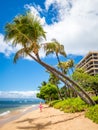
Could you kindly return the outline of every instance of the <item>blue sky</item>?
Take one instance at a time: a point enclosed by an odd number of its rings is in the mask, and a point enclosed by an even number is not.
[[[48,77],[48,75],[45,71],[45,69],[35,62],[33,61],[28,57],[24,59],[20,59],[17,63],[18,64],[13,64],[13,57],[15,53],[19,48],[18,45],[14,50],[11,46],[11,42],[6,44],[4,40],[3,41],[4,35],[4,28],[5,24],[12,21],[14,17],[20,14],[22,14],[29,10],[32,14],[34,14],[38,16],[46,33],[47,41],[49,41],[53,38],[56,38],[60,43],[64,45],[65,49],[66,52],[68,56],[74,59],[75,63],[78,63],[84,55],[85,55],[90,51],[98,51],[98,42],[97,44],[98,38],[98,0],[93,0],[95,1],[89,0],[90,1],[80,0],[8,0],[2,0],[0,4],[0,97],[2,97],[3,96],[5,91],[8,92],[14,92],[18,93],[19,91],[29,93],[34,90],[35,94],[37,89],[38,91],[38,86],[40,86],[41,82],[46,81],[47,81]],[[43,51],[41,53],[40,51],[41,58],[48,63],[54,66],[57,63],[55,57],[51,57],[51,56],[46,58]]]

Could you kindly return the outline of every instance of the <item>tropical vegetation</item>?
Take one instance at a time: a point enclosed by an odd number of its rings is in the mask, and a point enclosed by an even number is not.
[[[40,20],[36,17],[30,14],[31,13],[27,13],[24,15],[20,15],[14,18],[12,22],[7,24],[6,23],[5,30],[5,40],[8,41],[12,41],[12,45],[17,46],[17,45],[21,45],[21,49],[15,53],[14,62],[16,62],[19,58],[27,56],[29,56],[38,63],[44,67],[50,72],[54,75],[61,81],[73,90],[82,100],[88,104],[93,105],[95,105],[95,103],[93,99],[86,93],[83,88],[68,76],[60,70],[59,69],[52,66],[42,61],[41,57],[40,59],[40,55],[39,51],[43,46],[46,52],[46,55],[50,53],[51,51],[55,52],[55,53],[58,59],[58,54],[62,54],[62,55],[66,56],[66,54],[64,51],[64,46],[59,44],[56,40],[51,41],[50,43],[40,44],[43,39],[46,39],[46,33],[43,28],[41,24],[40,25]],[[51,50],[51,45],[54,49],[55,50]],[[59,60],[59,64],[61,67],[61,63]]]
[[[85,113],[85,117],[89,118],[90,119],[94,122],[98,124],[98,105],[92,106],[87,105],[86,103],[79,98],[68,98],[68,99],[61,101],[62,100],[57,100],[50,102],[49,101],[49,105],[57,109],[61,109],[60,110],[65,112],[66,113],[70,113],[81,112]],[[95,98],[94,96],[94,99],[97,103],[98,101],[98,96]]]
[[[90,75],[85,72],[85,70],[81,69],[77,68],[79,69],[76,69],[72,75],[73,79],[83,88],[85,89],[83,90],[90,92],[95,95],[98,96],[98,76],[97,75],[93,76]]]
[[[45,100],[46,101],[50,101],[59,99],[58,98],[58,96],[57,91],[58,91],[56,86],[53,84],[48,83],[48,84],[45,85],[40,88],[40,93],[37,93],[37,97]]]

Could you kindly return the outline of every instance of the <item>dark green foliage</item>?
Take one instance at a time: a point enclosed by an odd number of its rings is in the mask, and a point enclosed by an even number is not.
[[[96,106],[89,107],[85,115],[87,117],[93,121],[94,122],[98,124],[98,105],[94,105]]]
[[[48,83],[46,85],[41,87],[40,89],[40,93],[37,93],[37,97],[40,98],[44,99],[45,100],[50,101],[58,99],[57,88],[55,85]]]
[[[85,71],[81,69],[76,69],[72,76],[75,81],[79,83],[79,85],[80,85],[87,91],[93,91],[97,97],[98,93],[98,76],[90,76],[89,74],[85,73]]]

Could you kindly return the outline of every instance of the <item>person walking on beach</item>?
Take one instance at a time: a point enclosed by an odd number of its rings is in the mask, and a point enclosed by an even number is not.
[[[42,108],[43,108],[41,101],[39,105],[40,111],[41,112],[42,112]]]

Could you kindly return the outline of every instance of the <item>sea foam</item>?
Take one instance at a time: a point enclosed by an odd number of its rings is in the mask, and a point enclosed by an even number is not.
[[[2,116],[6,115],[10,113],[10,111],[7,111],[2,113],[1,112],[0,116]]]

